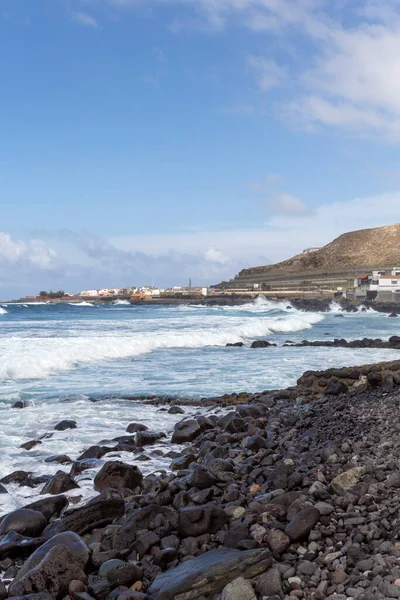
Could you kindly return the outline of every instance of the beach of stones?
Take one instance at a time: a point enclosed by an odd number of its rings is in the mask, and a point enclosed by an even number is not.
[[[197,416],[187,416],[185,407],[175,406],[173,399],[159,401],[176,414],[178,421],[171,436],[132,422],[124,436],[116,440],[111,461],[108,447],[100,445],[89,447],[71,464],[70,472],[61,471],[39,481],[33,475],[22,471],[11,473],[1,481],[0,500],[10,484],[40,486],[45,497],[0,518],[0,598],[100,600],[204,600],[353,599],[364,600],[400,598],[400,436],[400,361],[354,368],[305,373],[296,386],[283,391],[233,395],[209,400],[210,409]],[[169,451],[170,470],[144,476],[139,467],[118,460],[118,451],[147,453],[160,438],[172,444],[180,444],[181,452]],[[78,484],[75,476],[96,466],[98,470],[92,485],[97,495],[85,504],[74,505]],[[72,421],[63,421],[57,428],[80,427]],[[69,457],[54,457],[61,463]]]

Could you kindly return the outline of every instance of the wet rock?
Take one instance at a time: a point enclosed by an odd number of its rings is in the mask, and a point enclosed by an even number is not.
[[[276,347],[276,344],[263,340],[257,340],[253,342],[252,343],[250,347],[253,348],[259,348]]]
[[[74,578],[85,582],[86,578],[85,573],[75,561],[72,553],[65,545],[56,545],[49,550],[37,566],[31,569],[17,581],[13,581],[9,589],[9,595],[14,596],[23,595],[40,592],[47,592],[56,597],[67,592],[70,581]]]
[[[119,461],[108,461],[97,474],[94,480],[94,487],[98,492],[107,488],[112,488],[116,489],[125,488],[133,490],[141,485],[143,480],[142,472],[135,466],[129,465]]]
[[[187,507],[179,510],[179,531],[182,537],[198,536],[207,533],[215,533],[228,522],[228,517],[225,511],[213,503],[207,505],[195,507]]]
[[[17,596],[9,597],[9,600],[54,600],[54,597],[50,594],[46,592],[38,592],[40,593],[35,593],[29,594],[22,596]]]
[[[135,433],[145,431],[149,430],[148,429],[148,427],[141,423],[132,423],[128,425],[126,431],[128,433]]]
[[[0,523],[0,536],[6,534],[11,531],[27,536],[36,537],[42,533],[47,524],[47,521],[41,512],[28,509],[19,509],[8,514]]]
[[[0,485],[0,494],[6,494],[8,493],[6,488],[1,484]]]
[[[75,489],[79,489],[80,486],[72,479],[69,475],[62,471],[58,471],[45,485],[42,490],[40,494],[48,494],[57,495],[62,494],[70,490]]]
[[[106,453],[108,449],[98,445],[94,445],[85,450],[79,457],[77,457],[76,461],[81,461],[91,459],[99,459],[103,457]]]
[[[38,440],[31,440],[27,442],[20,445],[20,448],[24,449],[29,451],[30,450],[37,446],[42,444],[42,442]]]
[[[46,458],[44,462],[48,463],[67,464],[72,462],[70,458],[66,455],[55,455],[57,456],[53,456]]]
[[[313,507],[309,507],[301,511],[294,516],[284,531],[292,541],[297,541],[306,538],[310,532],[318,522],[321,516],[319,510]]]
[[[156,545],[160,543],[160,537],[153,532],[152,531],[148,531],[137,538],[137,539],[134,545],[134,548],[139,555],[141,557],[148,553],[151,548]]]
[[[189,487],[194,487],[200,490],[208,489],[217,483],[217,479],[211,475],[207,468],[200,464],[194,464],[193,467],[186,478],[186,482]]]
[[[241,577],[240,577],[231,582],[224,588],[222,593],[221,600],[257,600],[253,587],[249,581]]]
[[[6,558],[12,558],[28,556],[39,546],[43,544],[43,539],[24,536],[19,534],[14,531],[10,531],[0,540],[0,560],[4,560]]]
[[[30,476],[31,475],[27,472],[21,470],[19,471],[15,471],[1,479],[1,483],[6,484],[14,483],[22,485],[26,483]]]
[[[72,531],[77,534],[82,535],[95,529],[103,527],[111,523],[122,515],[125,505],[124,501],[118,494],[111,497],[104,497],[101,495],[95,498],[87,504],[81,507],[76,508],[63,515],[62,519],[55,521],[46,528],[43,535],[48,539],[55,535],[63,532]]]
[[[25,506],[26,509],[30,509],[41,512],[48,522],[52,517],[58,517],[61,513],[68,505],[68,500],[66,496],[61,495],[42,499]]]
[[[148,591],[149,597],[154,597],[158,600],[173,600],[177,598],[184,600],[192,600],[199,599],[203,596],[210,597],[222,591],[226,585],[238,578],[251,579],[263,574],[272,565],[272,559],[268,550],[258,550],[240,551],[221,548],[206,552],[156,577]]]
[[[179,406],[171,406],[168,411],[169,414],[183,414],[186,412]]]
[[[138,447],[142,447],[153,444],[162,439],[166,438],[166,434],[162,432],[144,431],[137,433],[135,437],[135,441]]]
[[[63,420],[57,424],[54,428],[57,431],[64,431],[69,429],[73,429],[77,428],[77,424],[76,421],[72,420]]]
[[[200,433],[203,431],[197,421],[193,419],[182,421],[175,426],[171,441],[173,443],[181,443],[190,442],[200,435]]]

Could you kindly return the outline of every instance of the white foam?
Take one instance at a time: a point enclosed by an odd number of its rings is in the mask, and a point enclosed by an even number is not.
[[[7,314],[7,310],[3,309],[5,308],[0,307],[0,315]]]
[[[72,306],[80,306],[78,307],[84,306],[93,307],[94,305],[94,304],[89,302],[83,301],[79,303],[68,303]]]
[[[313,324],[322,320],[324,316],[311,313],[301,313],[286,317],[260,318],[250,317],[246,319],[226,318],[220,324],[216,319],[207,327],[198,328],[170,329],[144,332],[121,335],[111,334],[105,335],[93,330],[92,335],[81,336],[74,331],[72,337],[30,337],[22,336],[0,340],[0,354],[2,358],[0,365],[0,381],[43,378],[55,372],[68,370],[83,365],[113,359],[122,359],[136,356],[160,349],[177,348],[200,348],[214,346],[222,346],[239,341],[246,343],[260,337],[264,338],[274,333],[299,331],[312,328]]]
[[[130,301],[128,300],[117,300],[112,303],[112,304],[117,306],[120,305],[130,305]]]
[[[336,301],[332,301],[329,307],[329,311],[330,313],[339,314],[350,314],[361,313],[363,314],[368,313],[379,314],[377,311],[370,307],[365,307],[364,305],[360,305],[356,307],[356,311],[352,311],[352,313],[348,313],[348,311],[344,310],[341,305],[337,302]]]

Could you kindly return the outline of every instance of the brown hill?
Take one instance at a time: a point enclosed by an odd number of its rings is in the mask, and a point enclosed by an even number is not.
[[[289,259],[276,264],[245,269],[240,272],[238,276],[257,274],[261,273],[267,275],[282,275],[294,273],[318,273],[343,270],[361,267],[387,267],[400,265],[400,223],[392,225],[370,229],[360,230],[343,234],[319,250],[311,252],[304,252]]]

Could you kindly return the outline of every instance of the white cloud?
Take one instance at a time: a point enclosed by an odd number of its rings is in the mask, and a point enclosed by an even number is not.
[[[7,232],[0,232],[0,265],[5,266],[12,264],[29,264],[42,269],[47,269],[53,266],[53,260],[56,256],[56,252],[50,248],[40,239],[34,239],[27,242],[19,240],[15,242]]]
[[[225,264],[231,260],[231,257],[227,255],[213,247],[210,247],[204,254],[204,259],[207,261],[221,264]]]
[[[288,215],[295,216],[303,216],[311,213],[310,208],[303,202],[298,198],[290,194],[286,193],[278,193],[273,195],[267,203],[267,207],[272,213]]]
[[[82,12],[73,12],[71,16],[73,20],[80,24],[89,27],[96,28],[100,27],[96,19],[92,16],[86,13]]]
[[[248,62],[251,67],[256,70],[258,82],[261,89],[266,92],[273,88],[283,85],[286,77],[286,70],[278,65],[274,60],[262,57],[250,56]]]

